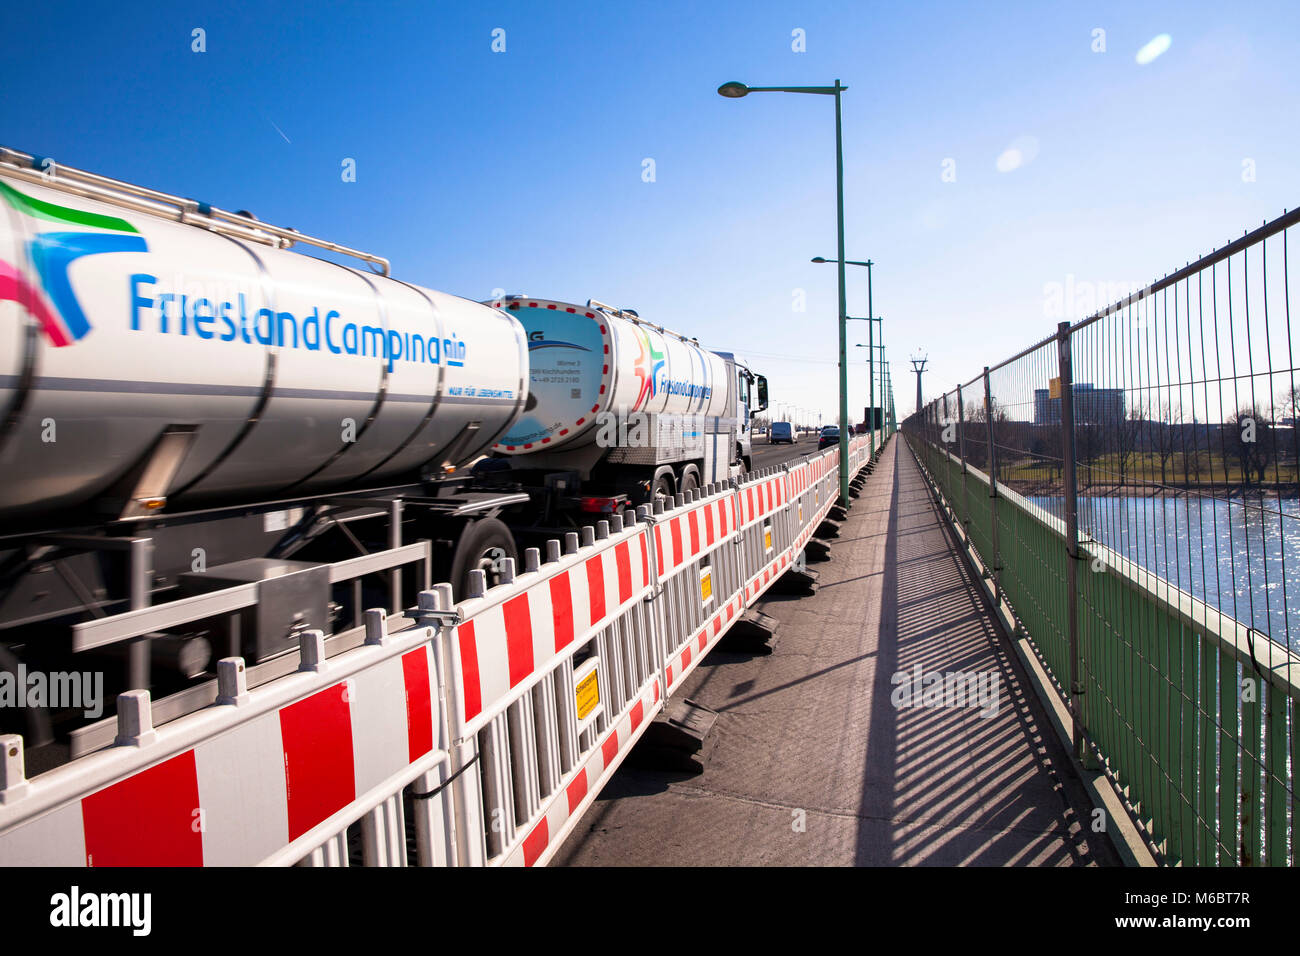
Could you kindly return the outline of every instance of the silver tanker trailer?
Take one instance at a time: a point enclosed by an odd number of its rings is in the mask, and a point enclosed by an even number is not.
[[[516,294],[487,303],[517,319],[526,331],[529,357],[528,394],[523,412],[492,448],[497,460],[484,463],[479,473],[506,473],[523,483],[542,481],[554,488],[568,474],[568,488],[583,490],[569,499],[584,511],[609,513],[660,495],[670,495],[727,479],[750,468],[752,415],[767,406],[767,382],[728,354],[711,352],[693,340],[641,319],[637,313],[590,300],[584,306]]]
[[[108,696],[129,687],[153,690],[156,720],[209,702],[215,658],[242,654],[256,672],[294,648],[303,627],[355,641],[365,607],[407,608],[431,581],[450,580],[462,594],[471,569],[494,572],[520,549],[635,503],[727,478],[748,467],[750,415],[766,406],[766,382],[733,359],[596,301],[580,306],[518,296],[481,304],[394,279],[385,259],[202,203],[70,168],[0,146],[0,671],[106,669]],[[45,709],[0,710],[0,729],[25,733],[31,771],[40,770],[42,743],[69,741],[72,754],[95,747],[111,728]],[[123,612],[167,605],[195,609],[186,623],[127,640],[117,635]],[[361,262],[359,269],[292,251],[306,245]]]

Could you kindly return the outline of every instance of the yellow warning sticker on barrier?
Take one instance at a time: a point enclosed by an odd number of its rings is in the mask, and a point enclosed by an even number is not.
[[[596,707],[600,701],[598,682],[598,673],[596,669],[592,669],[589,674],[578,683],[575,690],[576,696],[577,715],[579,720],[584,720]]]
[[[772,527],[770,523],[764,524],[764,541],[765,551],[768,552],[772,551]]]
[[[701,597],[702,603],[706,605],[712,600],[713,594],[711,568],[706,566],[700,570],[700,577]]]

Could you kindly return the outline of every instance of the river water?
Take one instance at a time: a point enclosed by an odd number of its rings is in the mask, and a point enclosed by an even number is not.
[[[1080,530],[1239,621],[1248,624],[1296,652],[1300,651],[1300,500],[1270,497],[1227,500],[1191,495],[1171,498],[1125,496],[1079,497]],[[1028,500],[1059,517],[1063,515],[1062,497],[1033,497]]]

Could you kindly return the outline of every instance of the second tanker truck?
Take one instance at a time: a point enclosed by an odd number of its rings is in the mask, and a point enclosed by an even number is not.
[[[0,149],[0,670],[25,665],[55,670],[93,654],[124,657],[122,684],[166,693],[202,680],[212,658],[238,653],[254,664],[288,652],[303,626],[337,634],[370,606],[407,607],[428,580],[449,580],[462,594],[471,569],[495,570],[524,546],[630,505],[729,477],[749,467],[751,417],[766,406],[766,381],[735,360],[615,307],[514,296],[479,304],[397,280],[385,260],[217,207]],[[87,621],[241,585],[257,589],[254,607],[120,646],[104,637],[86,638]],[[49,715],[26,713],[18,723],[30,742],[50,739]],[[363,261],[360,269],[289,250],[297,245]],[[432,541],[423,568],[406,553],[411,544]]]

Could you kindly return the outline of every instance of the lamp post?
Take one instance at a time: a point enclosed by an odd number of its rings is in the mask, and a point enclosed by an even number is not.
[[[848,321],[862,320],[868,322],[869,336],[869,397],[869,406],[873,419],[869,428],[869,447],[873,458],[875,449],[874,424],[875,394],[874,339],[874,323],[882,321],[880,317],[874,315],[872,300],[872,267],[875,263],[870,259],[866,261],[847,261],[842,264],[867,267],[868,281],[868,315],[864,318],[847,317]],[[815,263],[836,262],[822,257],[814,257],[811,261]],[[882,345],[883,343],[883,322],[882,324]]]
[[[884,386],[887,404],[887,419],[891,435],[896,428],[894,400],[892,386],[892,375],[886,359],[884,345],[881,346]]]
[[[717,91],[722,97],[741,98],[752,92],[778,92],[823,95],[833,95],[835,99],[837,185],[837,237],[838,241],[839,329],[840,410],[839,463],[840,505],[846,509],[850,506],[849,483],[847,367],[846,300],[844,258],[844,209],[841,93],[848,88],[836,79],[833,86],[783,87],[751,87],[735,81],[722,84]]]
[[[868,365],[874,366],[874,358],[876,352],[881,352],[882,356],[881,362],[883,368],[883,346],[879,344],[871,344],[857,343],[855,347],[869,350],[868,356]],[[871,403],[867,410],[872,420],[868,422],[870,430],[874,431],[875,391],[873,387]],[[884,391],[883,376],[879,384],[881,384],[880,395],[883,401]],[[873,366],[872,375],[876,374]],[[883,407],[882,409],[882,420],[883,418]]]

